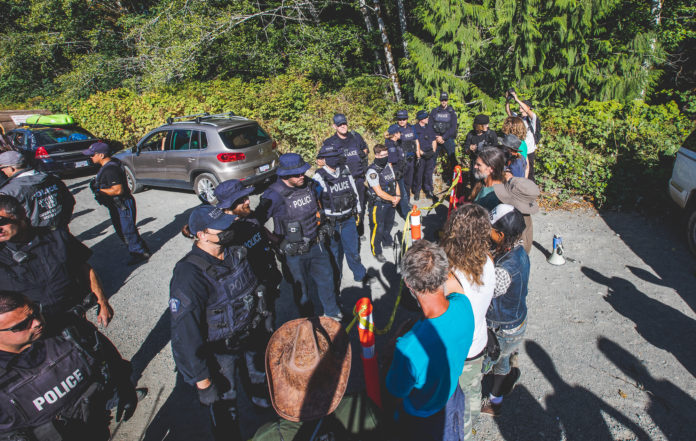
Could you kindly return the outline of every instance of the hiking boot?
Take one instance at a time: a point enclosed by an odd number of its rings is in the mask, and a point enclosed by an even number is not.
[[[502,403],[498,404],[495,404],[491,402],[489,397],[486,397],[483,402],[481,408],[481,414],[490,416],[495,417],[502,415]]]
[[[505,378],[501,388],[501,396],[506,396],[513,392],[515,386],[518,382],[521,376],[521,372],[519,368],[513,367],[510,372]]]
[[[413,197],[414,201],[418,201],[420,198],[420,192],[416,194]]]
[[[146,261],[150,258],[150,254],[148,253],[133,253],[132,255],[131,253],[131,258],[127,261],[127,265],[130,266],[138,264]]]

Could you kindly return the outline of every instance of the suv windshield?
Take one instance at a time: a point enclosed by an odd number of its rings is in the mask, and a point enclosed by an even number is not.
[[[68,142],[81,141],[92,139],[96,139],[90,133],[82,129],[76,128],[48,128],[34,131],[34,135],[37,145],[52,144]]]
[[[248,125],[250,126],[238,127],[229,129],[219,132],[219,134],[225,146],[230,149],[239,149],[249,147],[270,141],[270,137],[257,125]]]

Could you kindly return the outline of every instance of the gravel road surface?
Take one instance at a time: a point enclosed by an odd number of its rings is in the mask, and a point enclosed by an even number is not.
[[[688,253],[678,220],[669,213],[660,218],[647,218],[631,213],[582,211],[545,211],[534,216],[535,246],[530,254],[532,266],[528,302],[528,329],[518,360],[523,375],[517,387],[504,403],[504,414],[498,418],[480,417],[475,426],[477,440],[630,440],[634,439],[691,440],[696,438],[691,423],[696,415],[696,260]],[[127,268],[128,252],[115,235],[105,209],[96,204],[87,185],[89,177],[66,180],[77,200],[71,231],[94,251],[91,263],[100,275],[116,313],[105,333],[132,363],[140,386],[150,389],[131,421],[112,425],[113,440],[211,440],[206,411],[199,405],[194,391],[177,378],[169,343],[169,318],[167,306],[171,273],[176,262],[190,249],[192,242],[178,234],[193,207],[200,203],[191,192],[151,189],[136,195],[140,231],[154,253],[148,263]],[[397,296],[399,280],[391,253],[385,253],[390,261],[381,268],[370,255],[368,242],[362,242],[361,256],[366,265],[380,270],[380,281],[372,290],[377,328],[386,324]],[[272,411],[258,414],[242,396],[241,405],[243,432],[250,437],[259,425],[273,417]],[[344,312],[349,315],[356,300],[368,293],[352,280],[346,265],[341,295]],[[545,259],[554,234],[562,235],[568,262],[563,266],[550,266]],[[423,218],[425,238],[434,237],[447,213],[443,206]],[[298,314],[285,283],[278,305],[279,321],[295,318]],[[355,343],[351,388],[361,388],[362,379],[359,346]],[[397,311],[396,324],[414,313],[400,307]],[[378,352],[386,347],[390,335],[378,337]]]

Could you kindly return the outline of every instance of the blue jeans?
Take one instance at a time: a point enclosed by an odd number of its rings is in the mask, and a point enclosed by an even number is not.
[[[330,242],[330,250],[333,255],[338,271],[339,277],[342,278],[343,261],[344,253],[346,258],[348,265],[352,272],[355,281],[362,281],[366,274],[366,269],[361,262],[359,251],[359,241],[355,217],[352,216],[347,219],[336,223]]]
[[[411,207],[410,202],[410,193],[407,189],[403,178],[398,180],[399,189],[400,189],[401,198],[398,205],[400,215],[405,219],[408,215],[410,211]]]
[[[293,277],[295,285],[299,285],[299,289],[301,294],[300,304],[304,305],[309,302],[308,283],[310,278],[314,280],[317,289],[318,295],[323,307],[323,314],[334,317],[340,316],[341,312],[337,303],[334,283],[333,270],[331,264],[329,251],[323,244],[315,243],[311,247],[309,252],[304,254],[292,256],[286,256],[286,263]]]
[[[464,416],[466,408],[466,398],[458,384],[454,392],[442,410],[426,418],[418,417],[407,414],[403,409],[399,410],[397,418],[397,425],[401,430],[400,440],[427,441],[459,441],[463,440],[465,436],[464,425]]]
[[[119,238],[126,243],[131,254],[143,254],[149,251],[146,244],[139,234],[136,224],[136,207],[134,197],[130,197],[123,200],[124,209],[120,209],[113,205],[109,205],[108,208],[112,223]]]
[[[516,352],[524,337],[526,331],[527,323],[526,319],[519,327],[507,330],[498,329],[495,333],[499,343],[500,349],[500,355],[498,359],[492,367],[492,371],[494,375],[506,375],[510,373],[511,369],[510,360],[510,356]],[[486,359],[484,360],[483,373],[485,374],[491,371],[490,362],[487,367]]]

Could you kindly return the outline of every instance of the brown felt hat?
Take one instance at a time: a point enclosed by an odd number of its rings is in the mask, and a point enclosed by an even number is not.
[[[345,392],[350,372],[351,362],[351,348],[348,336],[339,322],[327,317],[313,317],[293,320],[285,323],[273,334],[267,346],[265,357],[266,371],[271,402],[276,412],[285,419],[295,422],[315,420],[331,413],[336,409]]]
[[[502,203],[511,205],[518,209],[522,214],[529,215],[539,212],[539,207],[536,201],[540,194],[539,187],[532,181],[528,179],[519,177],[513,177],[503,184],[494,184],[493,187],[495,194]]]

